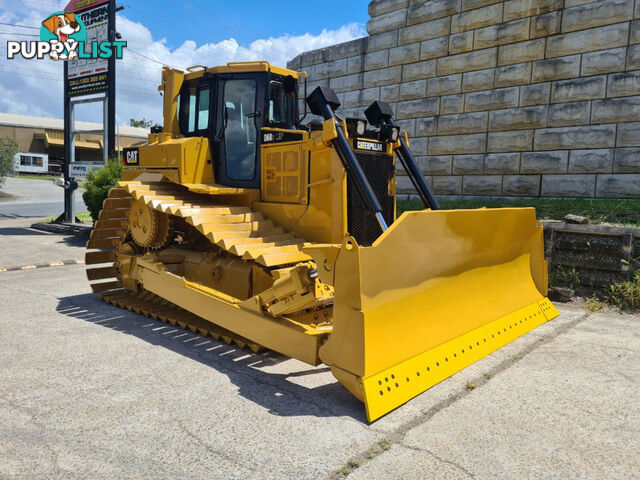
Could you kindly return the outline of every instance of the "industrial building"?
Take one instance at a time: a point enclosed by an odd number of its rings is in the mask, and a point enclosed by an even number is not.
[[[64,159],[64,120],[60,119],[0,113],[0,138],[7,137],[14,139],[18,143],[19,151],[15,158],[14,171],[24,173],[62,174]],[[90,133],[76,135],[76,162],[102,162],[103,156],[103,139],[101,134]],[[147,140],[148,133],[146,129],[127,126],[118,126],[116,133],[116,148],[119,152],[122,148],[143,143]],[[94,131],[102,129],[102,124],[76,121],[75,128],[79,130]]]

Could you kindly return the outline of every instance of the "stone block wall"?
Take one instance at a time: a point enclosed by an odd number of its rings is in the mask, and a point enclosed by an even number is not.
[[[422,170],[436,194],[462,196],[593,197],[640,197],[640,0],[373,0],[369,5],[368,37],[299,55],[288,66],[309,73],[308,92],[320,84],[336,90],[342,103],[341,116],[363,116],[363,110],[378,98],[391,104],[398,122],[407,131]],[[401,170],[398,180],[400,193],[411,193],[411,183]]]
[[[640,228],[605,225],[578,225],[555,221],[544,221],[545,250],[552,281],[558,279],[586,287],[605,288],[612,284],[630,280],[636,273],[640,273]]]

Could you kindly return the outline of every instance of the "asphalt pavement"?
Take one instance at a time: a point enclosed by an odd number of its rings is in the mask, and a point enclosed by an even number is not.
[[[48,217],[61,214],[64,209],[64,189],[56,185],[50,180],[43,180],[8,177],[5,184],[0,190],[0,218],[31,218]],[[76,212],[88,211],[82,198],[82,190],[77,190],[75,194],[75,204]]]
[[[315,368],[272,352],[256,354],[101,303],[90,291],[81,264],[0,273],[0,479],[102,478],[207,479],[434,479],[465,478],[488,479],[640,479],[640,317],[613,312],[587,313],[582,305],[559,305],[562,315],[439,384],[374,423],[367,424],[362,404],[350,395],[323,366]],[[30,230],[28,219],[0,219],[0,266],[82,258],[82,240]]]

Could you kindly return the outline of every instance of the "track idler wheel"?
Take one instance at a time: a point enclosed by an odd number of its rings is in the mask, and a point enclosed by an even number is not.
[[[159,249],[164,247],[169,243],[171,235],[171,224],[169,215],[158,211],[146,205],[144,201],[140,199],[132,205],[129,217],[129,229],[134,242],[141,247],[149,249]]]

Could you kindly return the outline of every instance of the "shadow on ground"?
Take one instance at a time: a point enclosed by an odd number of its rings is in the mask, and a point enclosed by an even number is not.
[[[61,238],[62,239],[56,243],[72,247],[78,247],[85,248],[87,244],[88,237],[68,235]]]
[[[0,236],[50,236],[55,235],[51,233],[33,229],[29,227],[5,227],[0,229]],[[88,238],[87,236],[81,236],[67,235],[60,238],[60,240],[54,243],[66,246],[85,248]]]
[[[90,293],[61,298],[56,310],[62,314],[134,336],[156,346],[160,346],[208,366],[227,376],[232,383],[237,386],[240,395],[266,408],[270,414],[281,416],[305,416],[328,417],[347,416],[366,424],[365,407],[341,385],[325,374],[331,370],[327,367],[311,367],[305,370],[295,370],[299,363],[270,350],[259,354],[207,337],[105,304]],[[291,373],[272,373],[260,369],[279,367],[285,371],[287,360],[292,363]],[[308,387],[295,382],[295,378],[317,376],[304,383],[321,384]],[[215,392],[210,393],[215,399]]]
[[[42,232],[28,228],[12,227],[8,227],[4,228],[0,228],[0,236],[24,236],[28,235],[32,236],[41,235],[47,235],[47,233]]]

